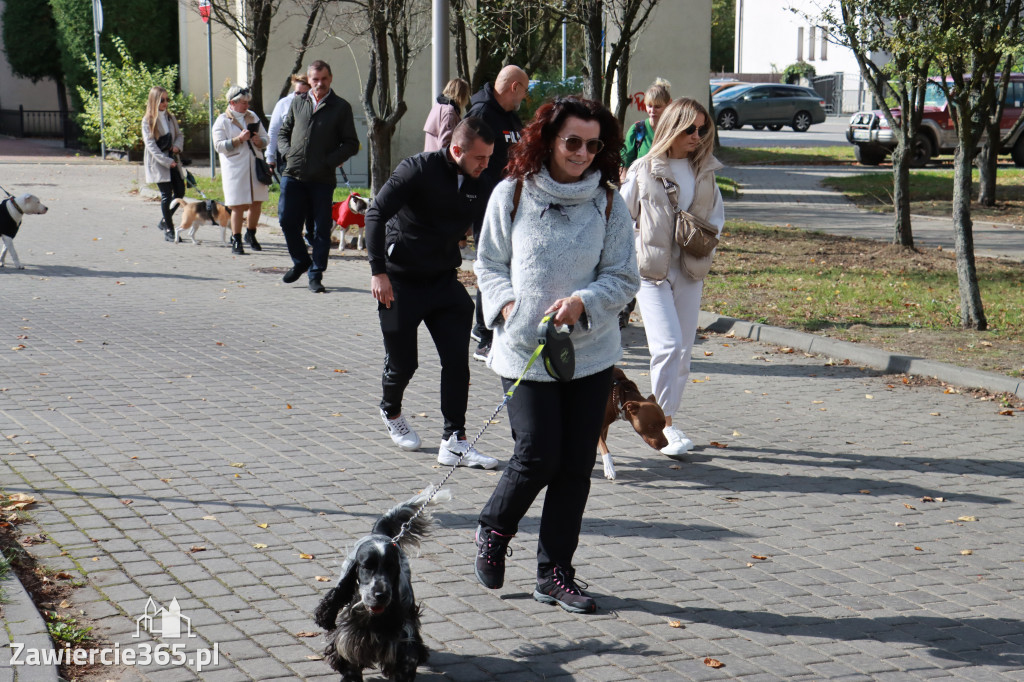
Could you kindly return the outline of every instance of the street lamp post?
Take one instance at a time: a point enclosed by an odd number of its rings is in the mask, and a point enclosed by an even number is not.
[[[101,0],[92,0],[93,19],[94,29],[94,40],[98,96],[101,152],[101,158],[105,160],[105,142],[103,108],[102,79],[100,44],[100,36],[103,29],[103,13]]]

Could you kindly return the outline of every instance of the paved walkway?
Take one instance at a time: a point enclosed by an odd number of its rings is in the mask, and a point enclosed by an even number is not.
[[[410,389],[406,406],[426,445],[414,454],[395,450],[376,417],[382,352],[365,262],[335,258],[325,276],[326,295],[279,283],[287,258],[280,235],[268,234],[264,252],[233,258],[213,228],[199,228],[200,246],[164,244],[155,228],[158,206],[129,194],[138,167],[107,165],[1,165],[7,188],[38,192],[52,211],[27,222],[16,242],[26,271],[0,270],[0,481],[7,493],[29,492],[39,499],[29,531],[49,539],[29,549],[47,565],[86,581],[64,613],[82,611],[122,650],[162,641],[135,630],[150,597],[163,608],[176,598],[196,638],[162,639],[193,654],[216,645],[220,661],[197,674],[192,666],[154,665],[104,671],[100,680],[337,680],[322,660],[310,615],[351,546],[380,512],[441,476],[432,448],[439,439],[438,368],[429,340],[421,335],[422,366]],[[531,510],[514,542],[505,589],[492,593],[477,585],[471,570],[475,518],[496,480],[494,473],[460,470],[450,481],[455,498],[436,513],[440,525],[412,563],[432,662],[419,671],[424,680],[873,680],[934,679],[1021,680],[1024,676],[1024,468],[1024,416],[999,416],[998,405],[936,388],[908,388],[897,378],[733,338],[714,336],[699,341],[681,423],[698,448],[678,463],[646,447],[623,423],[611,428],[620,478],[612,484],[596,471],[576,565],[601,606],[597,615],[577,616],[537,603],[531,596],[538,510]],[[500,383],[474,362],[469,424],[481,426],[501,397]],[[624,369],[648,390],[643,330],[629,329]],[[504,414],[482,439],[481,450],[505,460],[512,447]],[[716,671],[702,663],[707,656],[726,664]],[[0,657],[0,678],[10,679],[6,658]]]
[[[788,225],[845,236],[868,238],[891,242],[894,234],[892,213],[876,213],[859,209],[838,192],[822,186],[819,182],[825,177],[877,172],[892,173],[887,169],[873,171],[857,166],[808,166],[798,167],[762,166],[727,167],[722,173],[741,184],[740,199],[728,202],[728,214],[731,219],[749,220],[771,225]],[[976,220],[973,230],[977,255],[1024,261],[1024,226],[1002,224]],[[912,221],[915,243],[922,246],[954,248],[952,219],[914,215]]]

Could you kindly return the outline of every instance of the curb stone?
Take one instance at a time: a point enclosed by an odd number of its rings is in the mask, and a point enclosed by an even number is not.
[[[899,373],[929,377],[962,387],[983,389],[993,393],[1010,393],[1024,399],[1024,380],[990,372],[962,367],[918,357],[899,354],[803,332],[749,322],[701,310],[698,320],[699,328],[718,333],[732,332],[736,335],[757,341],[796,348],[807,352],[838,358],[893,374]]]
[[[59,678],[56,666],[27,665],[9,666],[10,657],[14,651],[9,646],[11,642],[23,643],[26,649],[36,649],[40,651],[53,651],[54,647],[45,623],[28,593],[12,569],[8,579],[0,583],[6,598],[3,608],[3,627],[0,631],[0,642],[7,651],[7,656],[4,660],[4,667],[9,667],[13,675],[10,679],[16,682],[57,682]]]

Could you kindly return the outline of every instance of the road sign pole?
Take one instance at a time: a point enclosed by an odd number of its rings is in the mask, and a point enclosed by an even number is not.
[[[212,45],[211,6],[210,0],[199,0],[199,9],[201,17],[207,28],[208,66],[208,86],[209,90],[208,101],[208,126],[210,165],[211,179],[216,177],[217,156],[212,137],[212,129],[214,118],[214,101],[212,55]]]
[[[102,79],[100,44],[100,37],[103,27],[103,17],[101,0],[93,0],[92,4],[94,29],[94,40],[99,111],[100,136],[101,150],[101,158],[105,160],[105,142],[103,108]]]

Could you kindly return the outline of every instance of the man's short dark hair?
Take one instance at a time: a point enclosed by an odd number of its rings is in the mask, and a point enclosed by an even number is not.
[[[480,139],[486,144],[493,145],[495,141],[495,135],[493,131],[481,117],[471,116],[461,120],[454,129],[451,138],[451,145],[458,146],[462,149],[468,148],[475,140]]]
[[[307,71],[315,71],[326,70],[330,76],[334,76],[328,63],[322,60],[315,60],[308,67]]]

